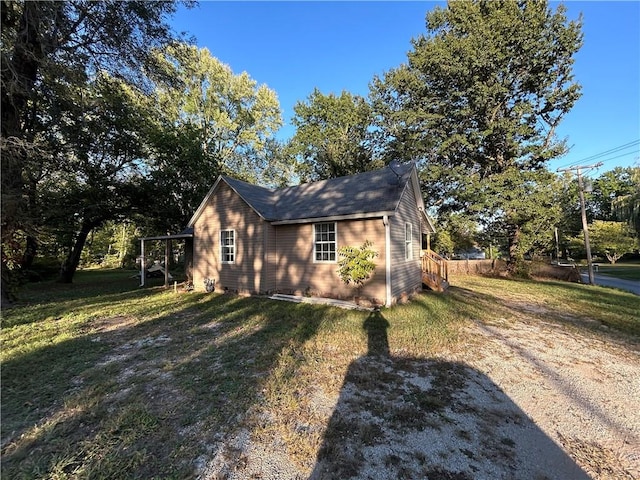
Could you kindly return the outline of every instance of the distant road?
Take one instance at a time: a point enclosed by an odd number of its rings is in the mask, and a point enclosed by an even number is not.
[[[632,292],[637,295],[640,295],[640,281],[621,279],[606,275],[598,274],[594,274],[594,280],[596,285],[612,287]],[[589,278],[587,273],[581,273],[582,282],[588,284],[589,282]]]

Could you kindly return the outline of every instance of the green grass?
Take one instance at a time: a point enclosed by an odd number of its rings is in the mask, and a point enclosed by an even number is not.
[[[623,279],[640,281],[640,264],[634,263],[617,263],[612,265],[605,263],[598,263],[598,273]]]
[[[140,289],[132,271],[79,271],[75,285],[47,283],[29,285],[16,307],[3,311],[1,363],[2,397],[2,478],[22,479],[139,478],[194,478],[197,459],[205,458],[223,437],[244,428],[263,442],[281,442],[304,469],[312,466],[322,439],[325,419],[310,401],[318,392],[337,397],[350,367],[359,358],[388,351],[397,358],[434,358],[440,351],[460,348],[464,335],[462,327],[476,321],[517,314],[518,308],[534,302],[545,307],[544,321],[567,322],[567,318],[591,318],[591,323],[570,322],[569,328],[585,328],[599,335],[625,335],[635,341],[640,337],[639,321],[640,298],[623,292],[558,282],[535,282],[467,277],[456,279],[449,294],[422,294],[410,303],[375,313],[342,310],[327,306],[278,302],[264,298],[200,293],[178,293],[158,287]],[[441,400],[428,398],[428,408],[436,408]],[[594,321],[609,328],[605,331],[592,326]],[[361,432],[365,440],[377,432]]]
[[[553,322],[605,335],[622,336],[633,342],[640,340],[640,322],[638,315],[640,308],[640,297],[632,293],[616,289],[557,281],[535,281],[467,276],[455,278],[454,282],[459,293],[469,302],[484,310],[486,319],[502,315],[506,317],[525,314],[532,318]]]

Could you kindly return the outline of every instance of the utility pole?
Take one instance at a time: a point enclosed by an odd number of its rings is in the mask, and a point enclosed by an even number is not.
[[[584,195],[584,187],[581,173],[582,169],[591,169],[600,167],[604,163],[599,162],[596,164],[585,166],[578,166],[559,169],[557,171],[559,172],[576,170],[579,188],[579,193],[581,205],[581,212],[585,246],[586,251],[588,268],[589,284],[595,285],[592,259],[589,238]]]

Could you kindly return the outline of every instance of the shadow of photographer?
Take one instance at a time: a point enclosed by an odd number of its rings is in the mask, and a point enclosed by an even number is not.
[[[388,336],[389,324],[380,311],[373,311],[362,324],[368,338],[368,354],[352,362],[345,377],[338,402],[327,427],[310,480],[361,478],[392,479],[413,478],[466,480],[479,479],[558,479],[587,480],[589,476],[550,438],[486,375],[462,363],[430,358],[391,356]]]

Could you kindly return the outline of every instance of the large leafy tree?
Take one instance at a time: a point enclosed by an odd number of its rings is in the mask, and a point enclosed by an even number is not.
[[[154,95],[155,107],[154,121],[150,123],[148,133],[152,173],[158,195],[154,203],[159,210],[157,217],[165,220],[164,227],[169,229],[182,228],[219,174],[230,174],[255,183],[274,183],[273,173],[269,166],[271,158],[281,163],[286,163],[281,155],[281,148],[274,140],[275,133],[281,125],[281,112],[276,93],[265,85],[260,85],[246,73],[234,74],[230,68],[211,55],[207,49],[176,43],[156,53],[156,61],[162,68],[163,75],[168,81],[160,81]]]
[[[1,4],[2,31],[1,56],[1,94],[2,212],[2,274],[5,281],[11,266],[29,265],[35,253],[41,218],[38,202],[42,181],[58,172],[69,171],[67,160],[74,158],[61,153],[60,119],[71,118],[68,114],[79,106],[83,90],[103,71],[141,88],[148,87],[145,74],[151,66],[150,50],[172,39],[173,35],[166,19],[175,9],[175,2],[115,1],[13,1],[3,0]],[[18,252],[26,247],[25,255]]]
[[[130,219],[148,203],[148,190],[144,166],[145,147],[140,134],[140,126],[149,120],[142,105],[145,99],[123,81],[102,73],[82,91],[82,99],[78,101],[74,109],[64,110],[63,117],[57,120],[56,141],[56,158],[60,159],[59,166],[40,181],[38,198],[39,204],[47,207],[41,209],[41,229],[54,231],[65,252],[58,281],[70,283],[79,264],[85,243],[91,231],[101,226],[107,221]]]
[[[419,161],[423,167],[421,175],[430,197],[440,199],[439,209],[461,210],[502,222],[509,237],[510,255],[515,258],[521,257],[525,249],[519,245],[524,222],[539,210],[534,203],[508,195],[512,180],[530,182],[525,177],[543,168],[547,161],[565,152],[565,142],[556,137],[556,128],[581,94],[572,74],[573,57],[582,44],[581,21],[567,21],[564,6],[552,11],[544,1],[484,1],[450,2],[446,8],[437,7],[426,16],[427,34],[415,39],[406,63],[373,81],[371,91],[372,104],[376,115],[376,137],[378,148],[385,157]]]
[[[612,221],[618,220],[617,216],[616,203],[617,199],[631,195],[636,187],[635,183],[638,179],[634,180],[634,176],[638,176],[637,171],[640,171],[639,167],[616,167],[615,169],[603,173],[593,181],[589,204],[591,212],[591,216],[599,220]]]
[[[513,260],[521,260],[526,253],[543,254],[553,251],[554,241],[554,227],[559,223],[562,209],[559,200],[563,192],[562,182],[556,175],[546,170],[526,171],[511,169],[503,173],[494,175],[491,181],[483,183],[479,189],[479,203],[486,212],[482,217],[484,236],[493,243],[502,246],[510,255]]]
[[[627,223],[623,222],[604,221],[596,220],[589,227],[589,231],[591,247],[594,252],[604,255],[613,264],[625,254],[631,252],[638,247],[638,243],[633,231]]]
[[[618,196],[613,202],[613,208],[618,218],[627,222],[634,230],[640,239],[640,167],[634,167],[630,173],[631,184],[629,193]]]
[[[367,144],[368,132],[372,118],[371,109],[365,98],[343,91],[339,96],[331,93],[325,96],[316,88],[306,101],[298,101],[294,107],[295,114],[291,122],[297,129],[288,147],[298,160],[300,177],[305,180],[318,180],[354,174],[375,168],[378,164],[372,160],[371,152]]]

